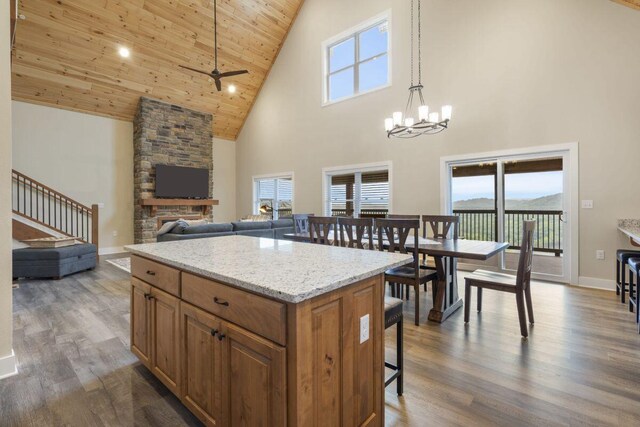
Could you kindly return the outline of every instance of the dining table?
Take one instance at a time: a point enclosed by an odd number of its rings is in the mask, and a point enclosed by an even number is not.
[[[428,320],[435,322],[442,323],[455,312],[463,306],[463,301],[459,294],[457,279],[457,259],[464,259],[485,261],[506,250],[509,246],[509,242],[500,242],[463,239],[450,239],[418,237],[418,250],[419,254],[428,256],[433,258],[438,277],[436,297],[433,308],[429,311]],[[288,233],[282,236],[286,239],[299,242],[310,242],[309,232],[298,232],[296,233]],[[408,250],[414,248],[414,239],[408,239],[405,246]],[[331,231],[327,238],[335,243],[334,235]],[[374,238],[374,246],[378,240]]]

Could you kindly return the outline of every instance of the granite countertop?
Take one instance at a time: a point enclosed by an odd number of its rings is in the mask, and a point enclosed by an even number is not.
[[[388,269],[411,262],[413,255],[336,247],[262,238],[235,235],[229,236],[125,246],[129,252],[196,274],[233,285],[256,293],[288,302],[297,303],[381,273]]]
[[[640,219],[618,219],[618,229],[622,232],[627,235],[631,238],[640,243]]]

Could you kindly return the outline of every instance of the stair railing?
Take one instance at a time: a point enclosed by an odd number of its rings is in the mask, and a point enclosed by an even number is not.
[[[12,209],[13,213],[66,236],[73,237],[86,243],[91,243],[98,246],[99,236],[98,230],[99,222],[98,205],[94,204],[90,207],[80,203],[45,185],[17,171],[12,170]]]

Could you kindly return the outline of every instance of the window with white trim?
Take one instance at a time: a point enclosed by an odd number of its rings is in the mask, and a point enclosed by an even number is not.
[[[355,171],[347,173],[341,172],[327,173],[325,178],[327,181],[325,207],[325,214],[332,216],[350,216],[364,218],[385,218],[390,208],[390,195],[389,172],[387,168],[378,170],[371,170]]]
[[[284,176],[261,178],[254,178],[254,214],[259,214],[271,217],[273,219],[277,219],[281,217],[292,215],[293,193],[293,176]]]
[[[322,44],[325,57],[324,82],[324,103],[327,104],[345,99],[380,88],[387,86],[390,82],[389,33],[389,18],[387,13],[368,21]]]

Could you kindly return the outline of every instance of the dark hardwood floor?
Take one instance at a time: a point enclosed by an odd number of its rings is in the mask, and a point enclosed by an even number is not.
[[[419,327],[413,326],[412,301],[405,305],[405,353],[406,377],[404,398],[397,398],[391,385],[386,392],[386,424],[398,426],[498,425],[513,426],[538,425],[640,425],[640,337],[636,332],[633,315],[608,292],[536,283],[532,286],[536,323],[527,342],[520,339],[515,303],[511,295],[485,291],[482,315],[477,314],[473,305],[470,325],[463,325],[461,310],[443,324],[425,323],[430,302],[422,292],[423,319]],[[168,426],[201,425],[129,352],[129,285],[126,273],[103,261],[95,271],[75,275],[60,281],[20,281],[14,292],[14,347],[19,363],[19,375],[0,381],[0,425],[5,426],[127,426],[131,425]],[[387,332],[387,356],[393,359],[394,327]]]

